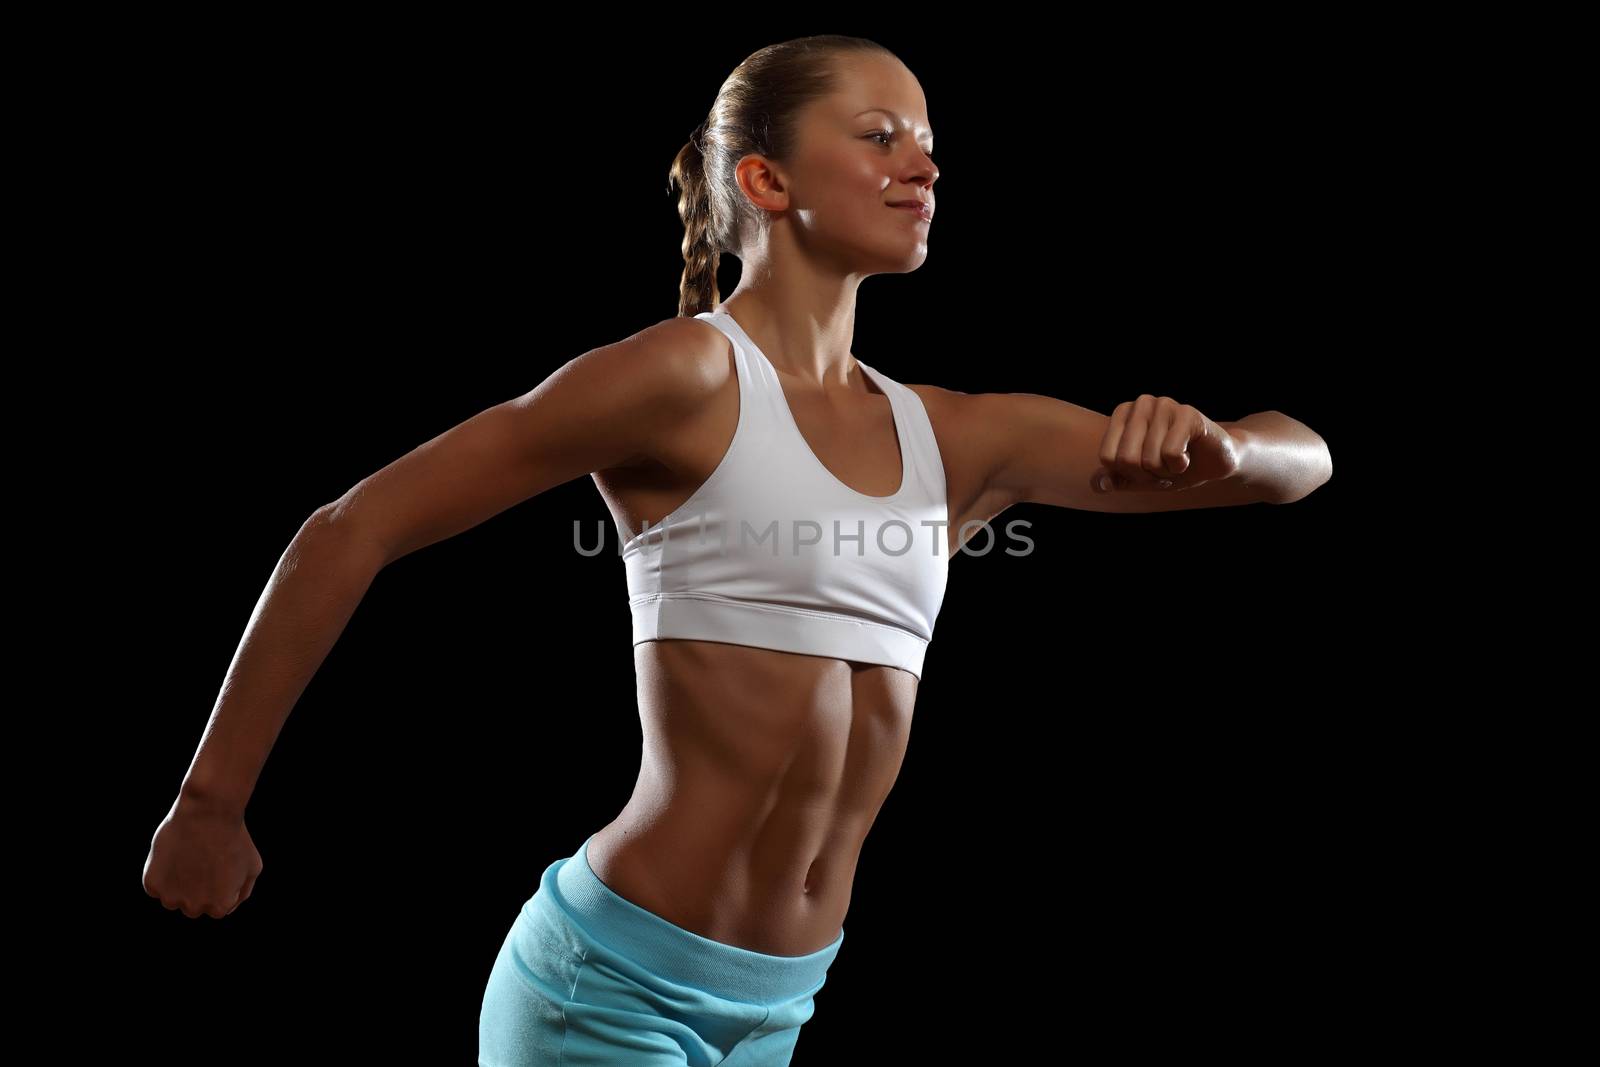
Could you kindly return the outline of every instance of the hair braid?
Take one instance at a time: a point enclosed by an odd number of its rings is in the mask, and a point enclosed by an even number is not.
[[[703,121],[691,134],[688,141],[678,154],[669,173],[669,192],[674,181],[681,188],[678,211],[685,228],[682,249],[685,266],[680,285],[679,316],[690,316],[713,309],[720,300],[716,274],[721,251],[714,233],[713,205],[707,180],[703,147],[707,124]]]

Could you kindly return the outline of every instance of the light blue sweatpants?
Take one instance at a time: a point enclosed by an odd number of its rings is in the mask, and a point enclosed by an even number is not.
[[[804,956],[769,955],[716,941],[686,930],[620,896],[600,881],[588,864],[588,838],[573,856],[549,864],[536,891],[521,907],[499,951],[488,980],[479,1021],[479,1067],[785,1067],[790,1064],[801,1026],[814,1014],[814,998],[842,944],[843,928],[829,946]]]

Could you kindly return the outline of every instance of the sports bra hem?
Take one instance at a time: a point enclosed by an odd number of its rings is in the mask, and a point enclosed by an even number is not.
[[[700,592],[682,591],[639,595],[630,599],[634,644],[657,639],[709,640],[898,667],[919,677],[929,638],[889,624],[819,610],[745,601]]]
[[[876,627],[922,641],[929,640],[893,625],[859,618],[836,612],[790,606],[784,606],[740,600],[697,591],[675,591],[670,592],[642,594],[630,599],[630,607],[641,606],[655,601],[670,600],[703,600],[724,604],[738,608],[771,612],[785,615],[806,616],[848,623],[852,625]]]

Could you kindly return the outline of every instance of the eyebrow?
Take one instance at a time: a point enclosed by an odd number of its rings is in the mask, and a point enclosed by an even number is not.
[[[884,113],[892,119],[898,119],[899,117],[896,113],[888,109],[880,107],[872,107],[857,113],[856,117],[875,111]],[[928,134],[930,141],[933,137],[933,132],[929,129]]]

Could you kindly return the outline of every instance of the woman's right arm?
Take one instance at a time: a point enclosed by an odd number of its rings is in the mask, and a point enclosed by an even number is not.
[[[243,814],[264,763],[291,710],[336,641],[378,572],[395,559],[460,533],[543,491],[600,470],[652,462],[726,377],[726,346],[711,346],[704,328],[686,316],[662,321],[632,336],[573,358],[528,393],[483,411],[396,459],[311,515],[289,543],[254,607],[172,809],[156,833],[145,868],[144,888],[169,908],[222,917],[247,897],[262,864],[244,829]]]

